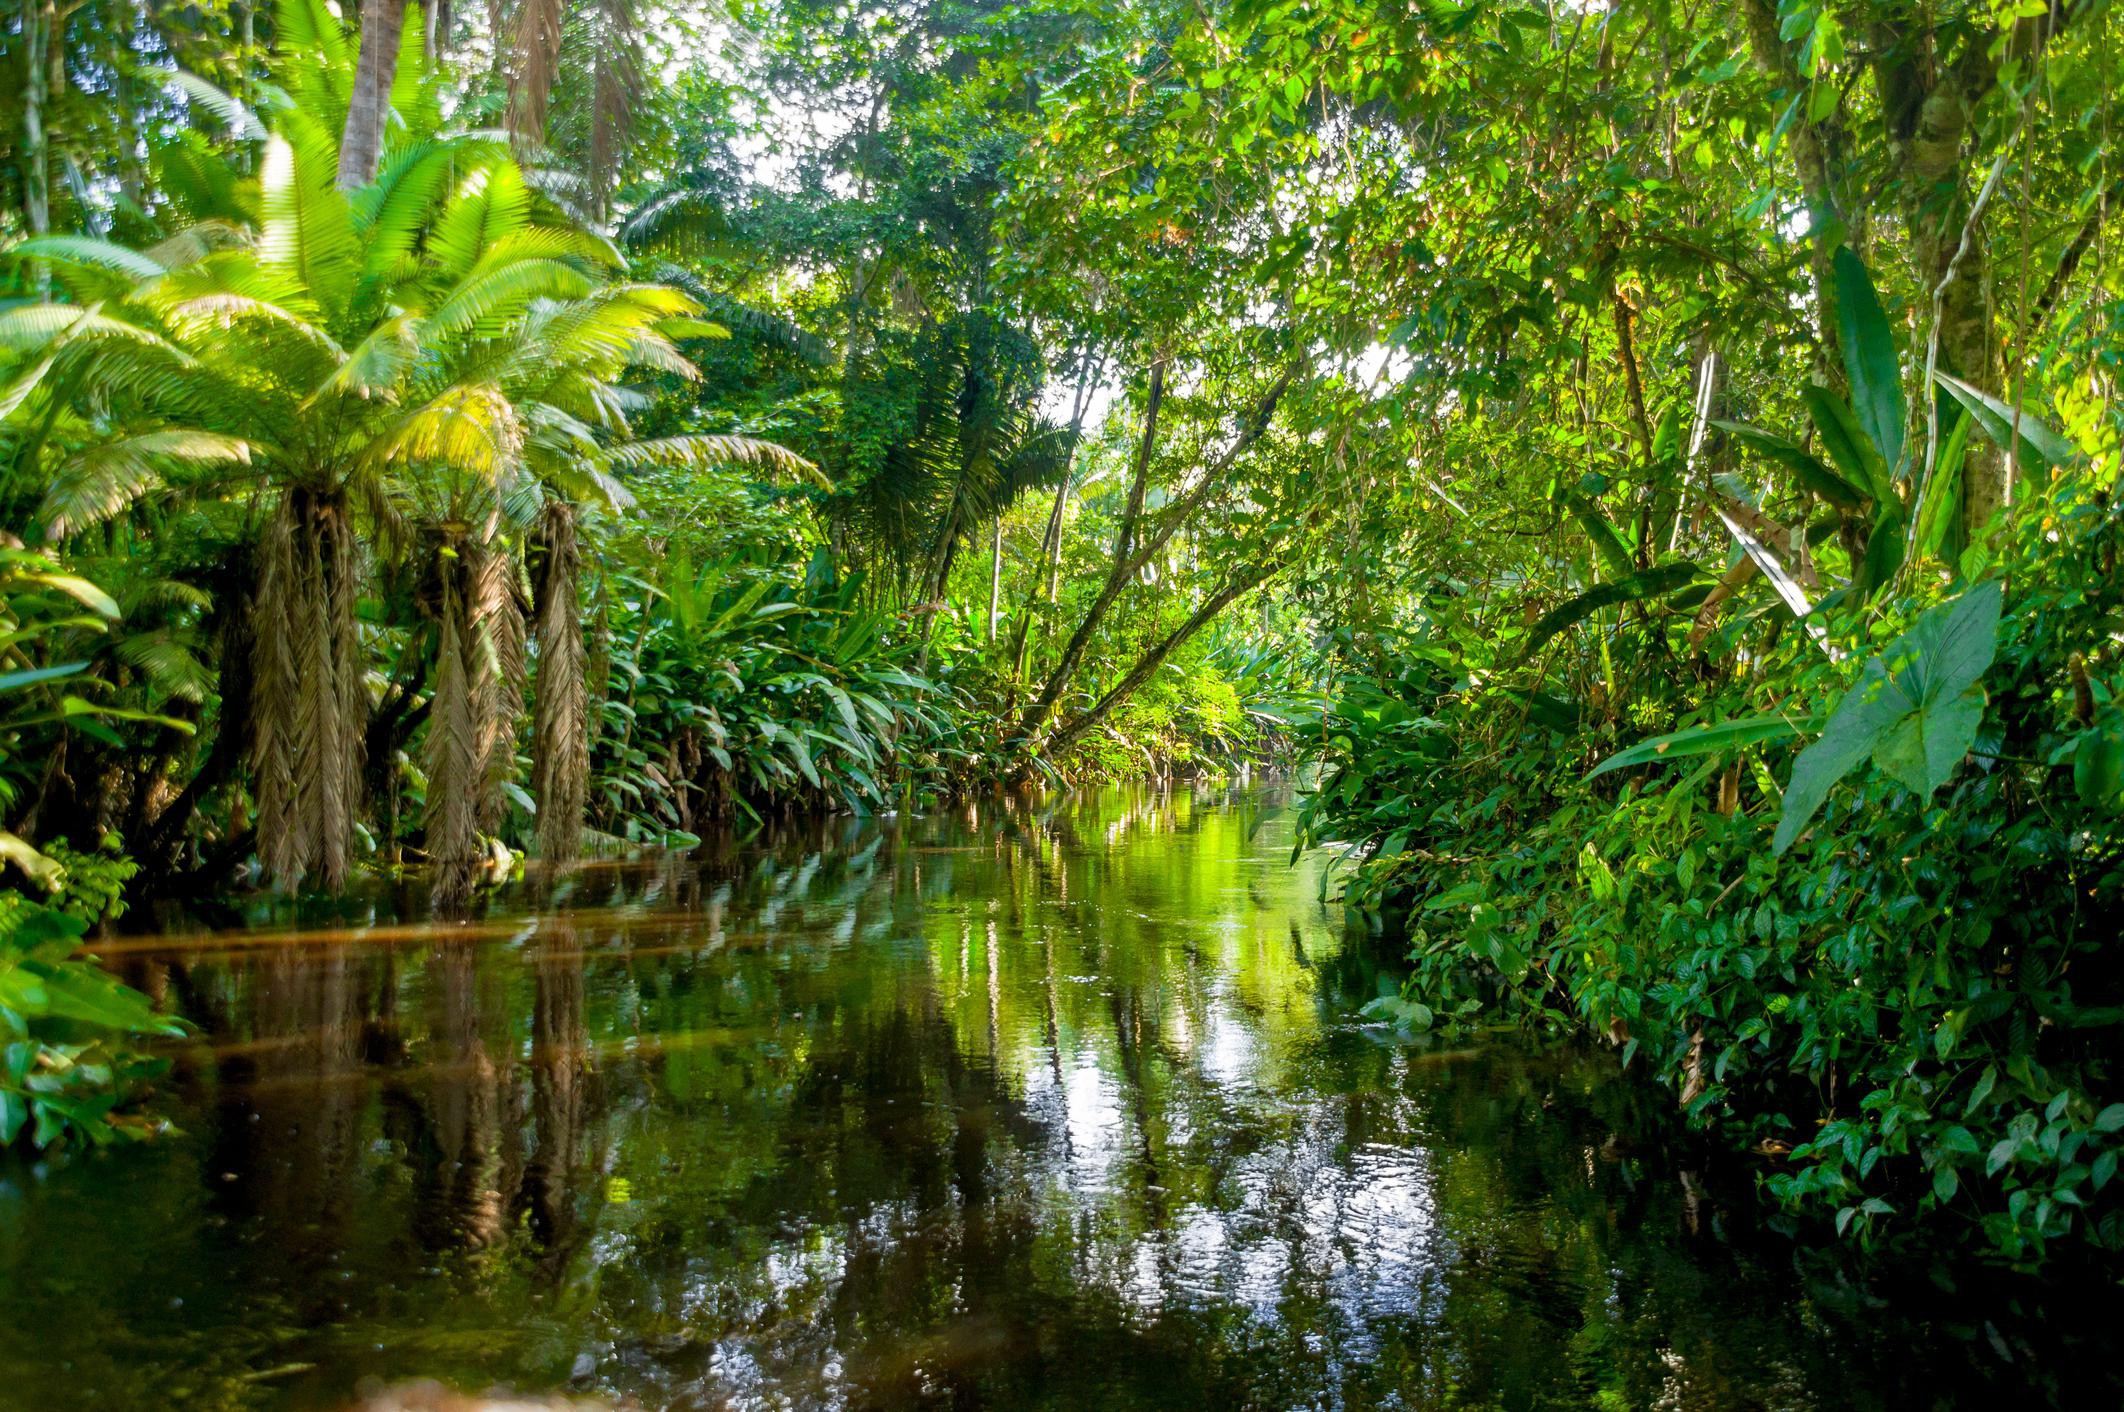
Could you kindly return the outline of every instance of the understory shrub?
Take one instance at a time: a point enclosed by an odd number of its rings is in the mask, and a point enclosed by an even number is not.
[[[1762,1155],[1762,1187],[1787,1209],[1874,1244],[1917,1226],[1962,1228],[2008,1259],[2032,1263],[2060,1244],[2124,1247],[2117,1169],[2124,1128],[2116,1066],[2124,1021],[2124,972],[2114,940],[2124,911],[2124,712],[2119,705],[2118,516],[2105,497],[2062,488],[2019,515],[2008,542],[1963,556],[1964,575],[1828,621],[1821,641],[1789,624],[1759,658],[1713,674],[1674,660],[1658,683],[1569,692],[1536,678],[1510,634],[1479,628],[1470,604],[1440,588],[1397,676],[1353,675],[1305,731],[1326,772],[1301,812],[1302,842],[1346,846],[1345,900],[1407,926],[1414,972],[1390,1011],[1417,1028],[1498,1020],[1601,1035],[1673,1092],[1687,1117]],[[1952,689],[1861,738],[1851,732],[1888,682],[1926,685]],[[1597,773],[1616,748],[1665,730],[1675,734]],[[1819,814],[1797,815],[1837,754]],[[1959,652],[1982,683],[1965,693],[1950,677]],[[1974,608],[1996,592],[2003,607],[1988,633]]]

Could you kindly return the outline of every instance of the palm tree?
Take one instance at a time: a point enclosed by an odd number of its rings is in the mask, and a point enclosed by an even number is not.
[[[250,754],[261,860],[276,884],[342,887],[350,873],[359,805],[365,663],[355,609],[368,555],[409,540],[407,509],[418,510],[437,563],[438,666],[430,752],[430,854],[444,871],[477,861],[478,834],[494,824],[491,781],[504,754],[506,681],[486,677],[521,658],[504,589],[516,564],[506,509],[529,487],[570,474],[613,495],[615,472],[640,461],[705,465],[774,451],[725,437],[631,442],[620,374],[632,365],[691,375],[671,337],[701,330],[684,294],[617,280],[618,252],[543,205],[495,143],[420,137],[391,151],[375,184],[341,193],[330,132],[303,112],[285,114],[260,163],[257,229],[196,232],[146,253],[79,237],[51,237],[21,250],[53,267],[82,307],[32,306],[8,312],[0,331],[52,376],[22,397],[124,407],[106,434],[72,448],[50,441],[28,453],[50,483],[39,518],[51,538],[80,532],[150,495],[231,493],[226,467],[245,464],[260,517],[251,616]],[[548,708],[547,749],[565,758],[556,736],[584,713]],[[546,576],[560,600],[541,619],[567,621],[566,574]]]

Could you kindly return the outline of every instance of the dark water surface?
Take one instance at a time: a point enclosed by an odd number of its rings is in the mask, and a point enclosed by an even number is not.
[[[1349,937],[1317,902],[1318,862],[1292,867],[1273,789],[1122,793],[984,806],[920,820],[833,821],[694,861],[587,869],[546,899],[525,887],[469,927],[383,924],[184,933],[112,943],[105,954],[199,1024],[162,1094],[182,1137],[40,1167],[0,1164],[0,1408],[336,1407],[373,1377],[628,1397],[647,1407],[1926,1407],[1984,1387],[2033,1395],[2030,1350],[2010,1323],[1930,1321],[1801,1267],[1791,1246],[1755,1235],[1747,1188],[1706,1181],[1660,1126],[1662,1104],[1595,1053],[1397,1042],[1358,1012],[1385,984],[1376,943]]]

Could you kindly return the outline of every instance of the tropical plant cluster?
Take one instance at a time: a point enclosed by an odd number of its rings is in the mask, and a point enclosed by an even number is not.
[[[29,3],[7,31],[0,459],[11,578],[5,802],[11,865],[32,893],[59,884],[60,838],[135,865],[129,893],[348,890],[368,872],[419,866],[448,912],[525,854],[546,866],[799,810],[914,810],[969,789],[1220,770],[1298,751],[1322,766],[1303,841],[1342,849],[1341,897],[1412,937],[1414,977],[1389,1011],[1415,1028],[1506,1021],[1597,1037],[1746,1152],[1789,1211],[1866,1240],[1962,1229],[2013,1261],[2118,1244],[2114,856],[2124,780],[2114,597],[2119,345],[2117,12],[2103,0],[1915,6],[1898,0],[1367,5],[751,0],[714,15],[654,0],[526,0],[464,8]]]

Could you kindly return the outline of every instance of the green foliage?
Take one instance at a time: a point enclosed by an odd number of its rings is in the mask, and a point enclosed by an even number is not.
[[[73,956],[89,923],[80,918],[9,893],[0,893],[0,1148],[26,1134],[34,1147],[47,1147],[70,1135],[97,1144],[152,1131],[139,1120],[114,1112],[136,1085],[160,1072],[165,1065],[130,1054],[122,1042],[129,1036],[182,1034],[181,1024],[155,1013],[149,1001],[91,963]]]
[[[635,842],[693,834],[708,821],[803,808],[845,809],[861,813],[894,807],[901,798],[924,800],[967,756],[953,741],[952,703],[947,693],[912,670],[913,644],[893,635],[890,616],[863,602],[860,579],[836,580],[823,554],[793,577],[783,564],[736,554],[696,567],[683,556],[667,560],[655,578],[622,577],[611,613],[609,687],[593,749],[594,816],[607,832]]]
[[[0,1149],[23,1137],[40,1149],[70,1137],[99,1144],[152,1131],[150,1124],[115,1110],[163,1066],[132,1053],[124,1042],[132,1036],[181,1034],[178,1023],[155,1013],[150,1001],[75,952],[90,926],[123,910],[120,898],[134,865],[113,853],[77,854],[61,838],[35,846],[13,832],[0,832],[0,859],[13,866],[45,897],[40,903],[13,889],[0,889]],[[119,615],[116,602],[88,580],[60,572],[46,556],[0,550],[0,657],[10,668],[0,679],[0,799],[11,805],[29,791],[29,777],[47,762],[23,754],[25,736],[45,726],[102,732],[115,710],[70,693],[106,685],[86,676],[89,660],[38,665],[80,632],[103,634]]]
[[[1869,754],[1875,765],[1924,800],[1945,784],[1973,744],[1983,715],[1984,699],[1978,680],[1991,664],[1996,647],[2001,591],[1996,581],[1973,587],[1952,601],[1927,610],[1883,655],[1867,659],[1858,682],[1840,699],[1821,736],[1798,755],[1784,798],[1772,851],[1784,854],[1812,819],[1831,789]]]
[[[1872,1241],[1924,1227],[1970,1234],[2011,1261],[2034,1262],[2059,1242],[2124,1246],[2113,1056],[2124,1018],[2124,979],[2109,946],[2124,897],[2114,642],[2124,603],[2079,570],[2114,553],[2121,527],[2108,505],[2065,488],[1998,550],[2017,569],[1944,600],[1897,599],[1875,632],[1890,638],[1846,689],[1844,667],[1793,633],[1761,664],[1761,684],[1717,683],[1675,707],[1710,719],[1578,768],[1604,727],[1510,707],[1491,661],[1500,652],[1449,597],[1430,600],[1431,641],[1395,680],[1352,677],[1310,731],[1329,768],[1300,814],[1306,840],[1358,845],[1342,891],[1353,906],[1407,917],[1417,973],[1391,1011],[1420,1028],[1496,1015],[1603,1035],[1674,1091],[1688,1116],[1763,1154],[1763,1187],[1786,1207]],[[1834,702],[1820,739],[1793,753],[1806,713]],[[1639,778],[1624,770],[1669,759],[1695,768]],[[1782,709],[1749,715],[1750,698],[1775,692]],[[1867,635],[1851,624],[1831,641],[1856,650]]]

